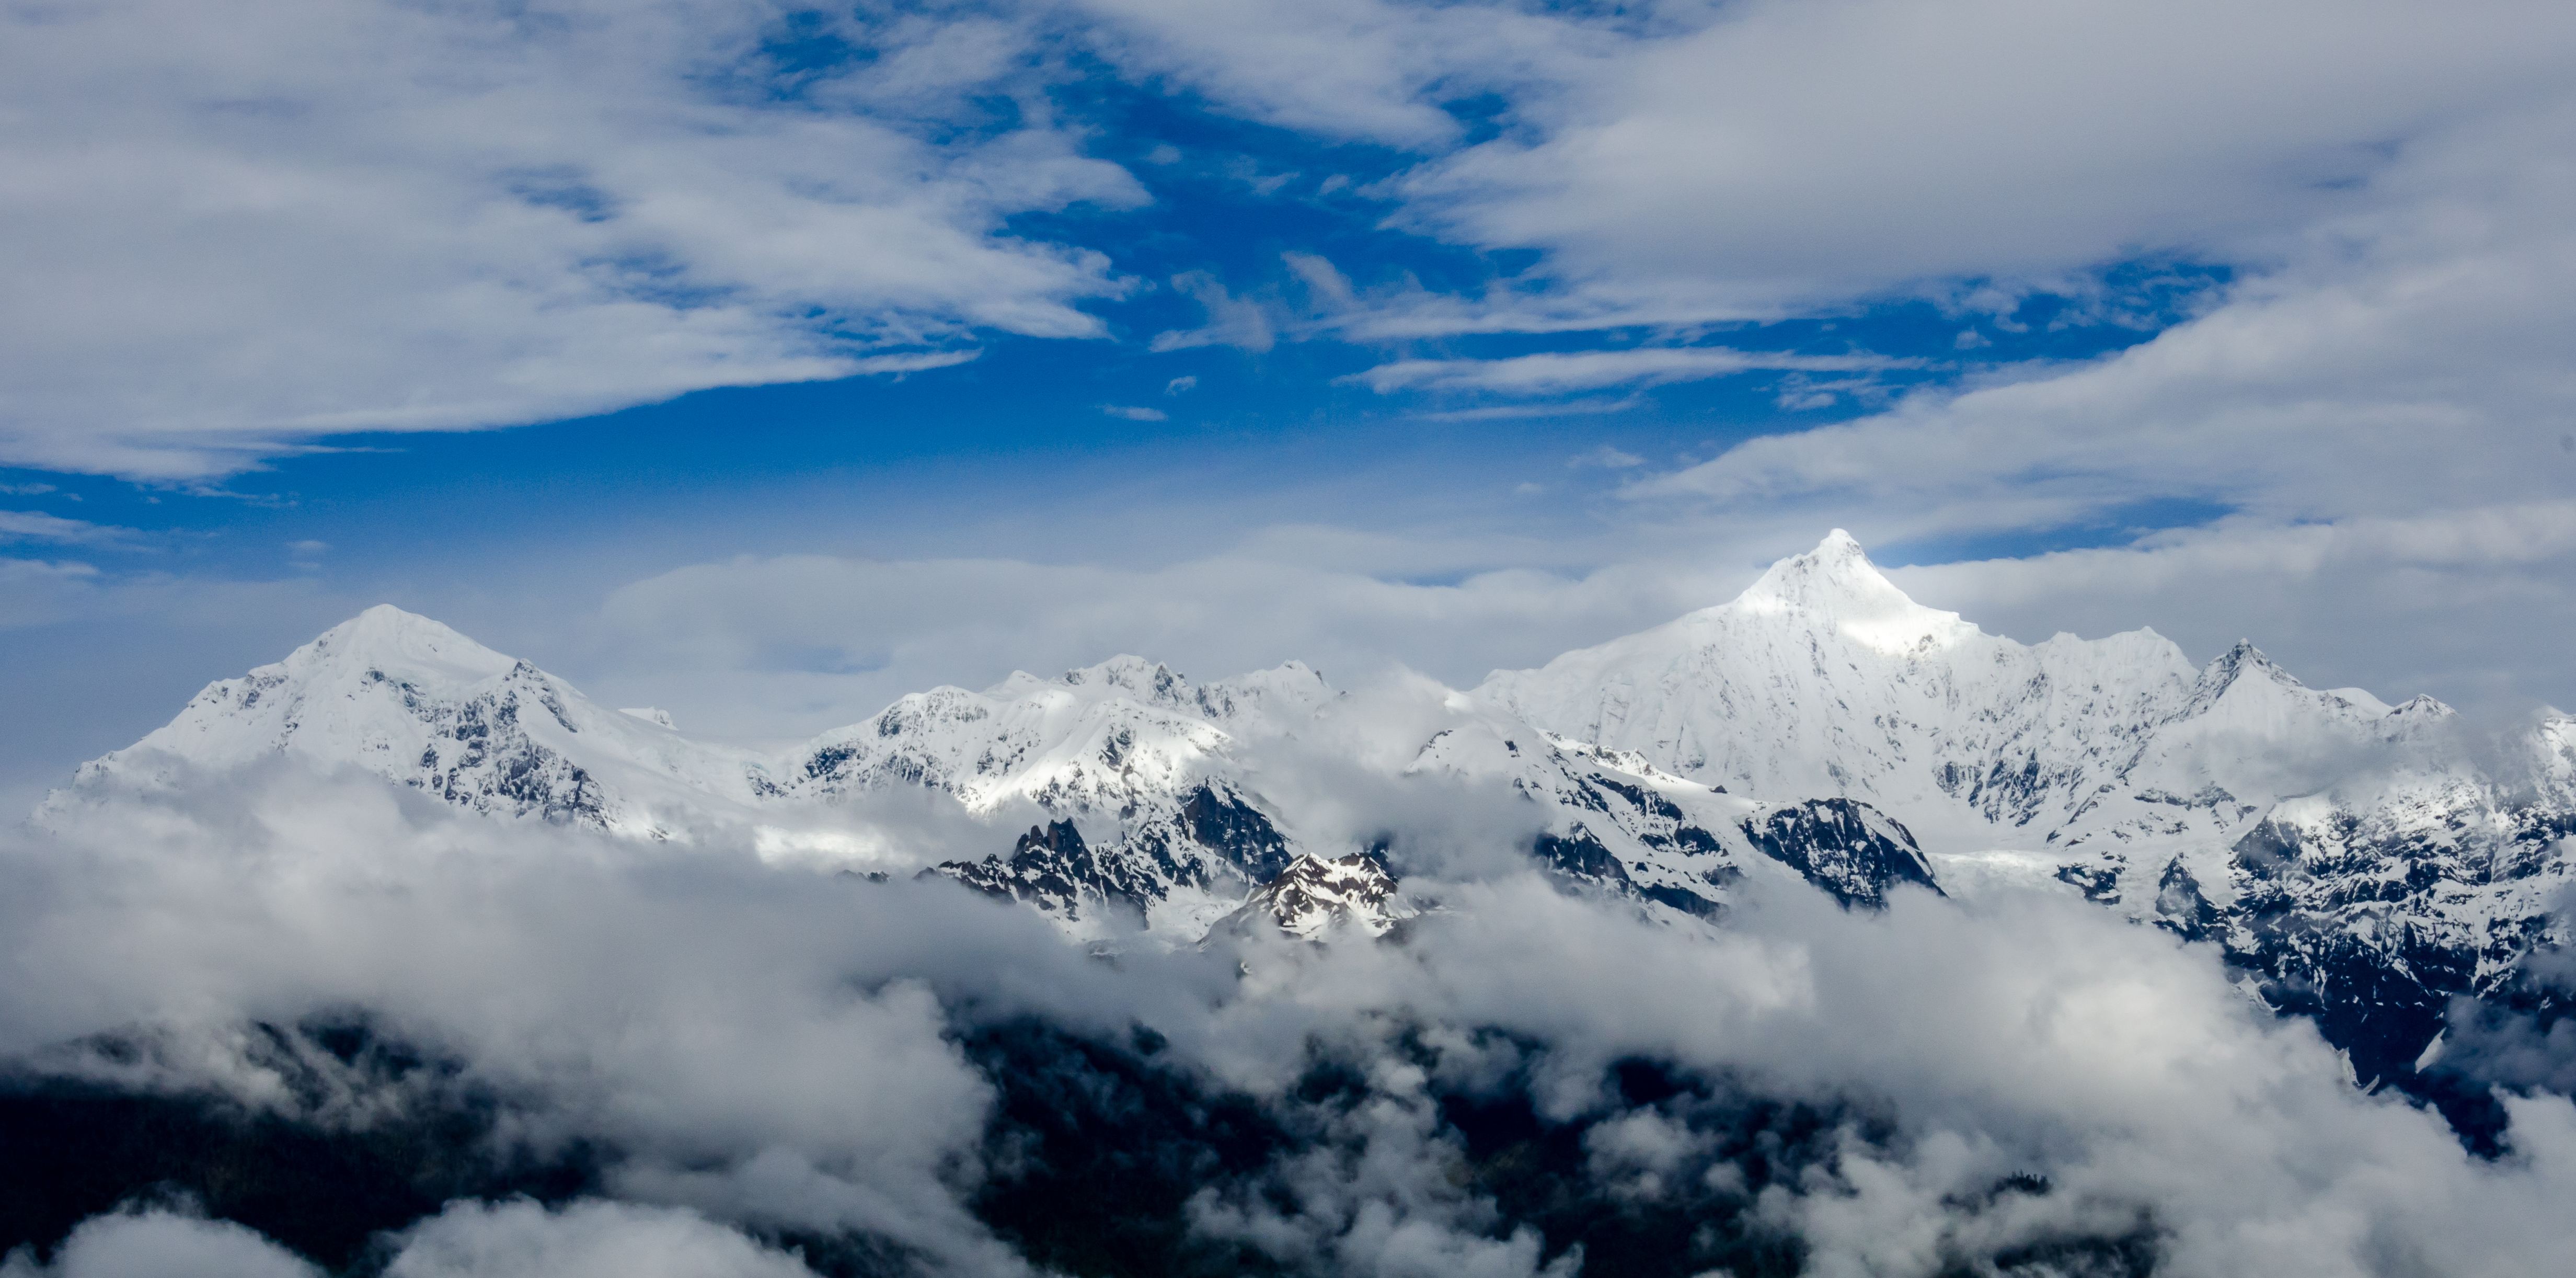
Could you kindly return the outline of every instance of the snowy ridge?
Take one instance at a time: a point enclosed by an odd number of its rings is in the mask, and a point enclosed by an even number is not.
[[[1239,741],[1288,735],[1336,696],[1319,674],[1299,663],[1198,687],[1158,663],[1125,655],[1048,680],[1020,671],[981,693],[950,687],[904,696],[869,722],[819,736],[787,765],[789,796],[827,803],[870,789],[916,785],[944,792],[979,816],[1030,805],[1055,820],[1022,836],[1006,855],[938,867],[971,887],[1038,907],[1077,935],[1096,937],[1134,928],[1193,937],[1292,861],[1295,850],[1278,814],[1240,780]]]
[[[866,723],[826,733],[804,747],[789,770],[791,793],[826,799],[874,786],[922,785],[948,791],[974,811],[991,811],[1015,798],[1074,813],[1116,813],[1185,787],[1217,768],[1240,737],[1286,734],[1335,695],[1318,674],[1299,663],[1198,688],[1160,664],[1125,655],[1048,681],[1022,671],[980,693],[950,686],[905,696]]]
[[[1943,892],[1936,865],[1968,882],[2036,880],[2225,951],[2276,1007],[2314,1016],[2367,1080],[2408,1075],[2454,996],[2484,997],[2510,983],[2533,946],[2563,943],[2552,908],[2569,886],[2576,819],[2576,718],[2547,712],[2487,771],[2447,707],[2423,697],[2391,707],[2362,690],[2313,690],[2246,643],[2197,668],[2153,630],[2024,645],[1907,598],[1839,531],[1808,553],[1782,560],[1733,601],[1446,696],[1443,728],[1422,742],[1378,742],[1391,784],[1453,785],[1513,797],[1527,855],[1566,886],[1672,919],[1713,919],[1762,891],[1822,889],[1850,908],[1878,909],[1901,889]],[[162,730],[83,767],[39,819],[283,755],[321,767],[360,769],[478,814],[580,825],[627,837],[689,840],[698,829],[752,826],[764,855],[830,862],[861,842],[833,816],[875,792],[930,792],[994,831],[989,849],[928,870],[1044,913],[1072,936],[1184,943],[1257,919],[1303,937],[1357,918],[1367,931],[1394,920],[1388,860],[1310,830],[1289,796],[1306,737],[1353,704],[1301,663],[1202,685],[1132,655],[1047,678],[1019,672],[987,689],[933,688],[773,759],[690,741],[656,710],[607,710],[555,677],[398,609],[373,608],[272,665],[211,685]]]

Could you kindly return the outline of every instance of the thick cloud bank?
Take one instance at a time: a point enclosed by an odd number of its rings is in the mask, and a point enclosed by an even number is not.
[[[749,848],[638,846],[547,827],[462,818],[376,781],[279,767],[204,800],[96,808],[59,834],[13,836],[0,863],[0,1044],[8,1069],[10,1278],[166,1272],[167,1255],[222,1274],[1324,1273],[1329,1274],[1817,1273],[2519,1274],[2544,1271],[2569,1241],[2556,1204],[2576,1190],[2576,1106],[2507,1090],[2508,1152],[2479,1160],[2430,1112],[2352,1088],[2340,1060],[2303,1021],[2274,1019],[2229,984],[2215,954],[2054,894],[1901,895],[1884,914],[1844,913],[1820,895],[1779,892],[1710,927],[1644,923],[1629,908],[1570,896],[1508,859],[1458,854],[1482,836],[1436,811],[1382,812],[1409,888],[1441,903],[1392,939],[1093,954],[1033,915],[952,887],[765,866]],[[2528,1056],[2555,1044],[2525,1026],[2507,1084],[2543,1084]]]

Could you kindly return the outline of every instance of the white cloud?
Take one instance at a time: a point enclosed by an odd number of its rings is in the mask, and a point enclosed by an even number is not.
[[[1150,350],[1160,352],[1216,345],[1230,346],[1253,352],[1269,351],[1277,342],[1277,333],[1269,309],[1257,299],[1233,295],[1213,274],[1194,270],[1172,278],[1172,287],[1200,304],[1208,320],[1200,328],[1160,332],[1150,340]]]
[[[1104,405],[1102,409],[1103,413],[1109,416],[1125,420],[1141,422],[1154,422],[1168,420],[1169,414],[1162,410],[1144,406]]]
[[[133,530],[65,518],[39,512],[0,510],[0,541],[42,541],[69,544],[96,544],[126,541],[134,536]]]
[[[1996,630],[2034,641],[2060,629],[2095,635],[2150,624],[2204,657],[2243,637],[2286,659],[2294,673],[2316,686],[2363,686],[2393,702],[2421,692],[2437,695],[2494,722],[2516,720],[2544,702],[2576,707],[2576,675],[2558,655],[2576,622],[2576,505],[2560,500],[2394,517],[2356,517],[2284,526],[2247,519],[2155,534],[2129,545],[1899,569],[1893,574],[1906,588]]]
[[[1625,412],[1636,408],[1645,402],[1642,396],[1634,394],[1617,398],[1596,397],[1568,400],[1490,404],[1472,408],[1415,413],[1409,416],[1428,421],[1465,422],[1560,416],[1591,416]]]
[[[1086,158],[1041,116],[1015,129],[979,128],[972,96],[1026,88],[1026,33],[999,23],[846,22],[841,32],[877,50],[864,75],[798,81],[769,74],[758,41],[783,8],[665,0],[643,6],[562,0],[536,6],[296,3],[247,7],[155,0],[0,12],[0,111],[43,126],[11,129],[0,156],[0,237],[23,248],[0,317],[0,461],[164,479],[216,474],[334,431],[468,428],[549,419],[647,402],[703,387],[905,371],[957,362],[975,331],[1081,338],[1104,331],[1078,304],[1123,288],[1098,253],[1004,235],[1003,218],[1080,201],[1132,204],[1142,193],[1117,167]]]
[[[1049,564],[1015,560],[875,561],[814,556],[780,556],[683,567],[618,588],[582,631],[600,642],[600,695],[650,700],[714,734],[795,735],[862,720],[902,693],[949,682],[981,687],[1021,668],[1050,674],[1131,651],[1204,679],[1304,659],[1345,687],[1406,663],[1453,681],[1472,681],[1493,667],[1533,665],[1560,651],[1722,600],[1755,573],[1751,566],[1624,566],[1576,578],[1524,569],[1474,570],[1421,545],[1409,560],[1361,535],[1293,529],[1222,554],[1148,567]]]
[[[1865,354],[1811,355],[1740,350],[1720,347],[1659,347],[1547,353],[1492,359],[1406,359],[1380,365],[1351,377],[1380,393],[1409,389],[1539,395],[1706,379],[1756,371],[1856,372],[1918,367],[1921,363]]]
[[[1684,31],[1661,30],[1552,67],[1557,92],[1522,101],[1521,129],[1429,163],[1399,183],[1415,224],[1486,248],[1535,247],[1548,255],[1533,277],[1559,289],[1428,309],[1414,322],[1538,326],[1766,315],[1973,278],[2026,287],[2147,253],[2258,262],[2281,237],[2353,204],[2352,183],[2365,183],[2416,140],[2566,94],[2561,70],[2576,49],[2576,23],[2561,4],[2508,2],[2456,10],[2385,0],[2240,6],[2205,0],[2145,7],[1982,0],[1930,9],[1887,0],[1767,1],[1706,11]]]
[[[1644,459],[1608,444],[1603,444],[1597,448],[1569,459],[1568,465],[1572,467],[1596,467],[1615,470],[1633,468],[1644,464]]]
[[[2475,1162],[2430,1113],[2356,1091],[2312,1027],[2271,1017],[2232,987],[2214,955],[2059,893],[2002,893],[1966,902],[1905,893],[1885,916],[1852,915],[1800,890],[1759,896],[1717,930],[1653,925],[1622,909],[1563,896],[1494,845],[1507,794],[1410,794],[1339,783],[1337,739],[1269,758],[1417,843],[1457,842],[1432,887],[1447,905],[1400,946],[1253,947],[1239,955],[1129,953],[1104,965],[1033,915],[936,885],[872,884],[770,868],[721,840],[687,852],[468,816],[366,778],[266,769],[154,806],[89,811],[54,841],[0,840],[9,939],[0,960],[0,1051],[119,1086],[232,1095],[253,1109],[345,1123],[333,1104],[405,1104],[356,1085],[313,1103],[252,1052],[243,1023],[359,1006],[509,1102],[513,1131],[534,1142],[587,1139],[610,1158],[602,1200],[565,1206],[456,1203],[397,1237],[392,1275],[637,1272],[639,1257],[667,1257],[663,1272],[786,1277],[796,1262],[738,1231],[780,1227],[890,1239],[947,1272],[1027,1272],[964,1208],[981,1179],[988,1087],[951,1039],[958,1028],[1028,1016],[1112,1042],[1140,1022],[1162,1034],[1175,1072],[1285,1108],[1318,1058],[1346,1067],[1353,1091],[1299,1111],[1300,1140],[1257,1173],[1213,1177],[1185,1214],[1197,1231],[1341,1273],[1545,1273],[1537,1237],[1482,1194],[1441,1118],[1438,1095],[1527,1096],[1544,1121],[1604,1120],[1562,1188],[1689,1204],[1704,1185],[1801,1240],[1817,1273],[1936,1272],[1947,1258],[2151,1221],[2163,1264],[2194,1275],[2344,1275],[2410,1255],[2476,1278],[2545,1271],[2566,1242],[2559,1202],[2576,1189],[2576,1114],[2563,1099],[2512,1099],[2515,1157]],[[1822,1150],[1761,1143],[1769,1186],[1756,1191],[1721,1153],[1730,1088],[1753,1100],[1810,1105]],[[1665,1063],[1720,1087],[1715,1130],[1680,1109],[1620,1101],[1609,1066],[1628,1057]],[[299,1263],[235,1227],[151,1217],[158,1242],[206,1245],[239,1278],[307,1278]],[[91,1057],[61,1046],[83,1034],[150,1027],[137,1051]],[[2049,1193],[1983,1206],[2005,1175],[2044,1176]],[[67,1247],[63,1278],[147,1271],[76,1267]]]
[[[345,1124],[405,1098],[381,1095],[346,1113],[284,1084],[242,1019],[272,1008],[289,1023],[326,1007],[367,1007],[433,1050],[470,1062],[474,1085],[520,1100],[507,1139],[545,1150],[578,1138],[620,1151],[609,1177],[617,1195],[775,1225],[875,1234],[977,1272],[1014,1272],[952,1188],[972,1184],[988,1089],[946,1036],[942,1008],[924,983],[938,970],[906,958],[886,968],[866,952],[925,925],[970,948],[994,942],[1042,956],[1057,945],[1048,926],[948,889],[897,888],[913,905],[874,919],[875,895],[854,899],[830,878],[765,876],[741,843],[651,868],[615,845],[442,813],[401,789],[271,767],[238,777],[230,799],[86,812],[51,869],[23,845],[0,859],[21,884],[81,882],[86,904],[15,912],[0,966],[65,962],[41,991],[22,984],[0,1011],[0,1052],[14,1057],[114,1026],[150,1026],[139,1056],[60,1066],[127,1085],[230,1096],[247,1108]],[[747,1273],[779,1274],[780,1262],[679,1214],[577,1207],[561,1214],[465,1210],[425,1229],[411,1271],[427,1276],[477,1262],[609,1266],[658,1241]],[[195,898],[196,922],[154,937],[145,900],[168,891]],[[137,837],[197,848],[192,871],[93,842]],[[771,1192],[786,1165],[803,1168],[795,1193]],[[370,882],[407,886],[369,908]],[[78,936],[90,926],[124,938],[104,947]]]
[[[2231,284],[2205,312],[2113,357],[2073,365],[2010,369],[1965,390],[1925,391],[1861,421],[1745,441],[1700,464],[1638,481],[1629,494],[1655,509],[1694,510],[1735,528],[1852,511],[1877,542],[1942,547],[2081,529],[2120,547],[2152,526],[2194,524],[2129,546],[1916,573],[1931,596],[1991,624],[2104,631],[2152,623],[2203,652],[2242,635],[2281,651],[2308,677],[2466,700],[2497,711],[2576,696],[2576,684],[2549,653],[2576,613],[2576,560],[2567,544],[2565,496],[2576,479],[2567,423],[2576,420],[2576,380],[2559,349],[2576,295],[2576,239],[2561,211],[2576,197],[2576,109],[2566,107],[2417,138],[2369,182],[2349,211],[2281,242],[2277,263]]]
[[[194,1278],[322,1278],[322,1270],[237,1223],[204,1220],[169,1210],[141,1210],[110,1213],[83,1222],[64,1240],[51,1266],[39,1266],[25,1249],[0,1262],[0,1278],[161,1278],[182,1273]]]
[[[1462,130],[1438,100],[1477,89],[1544,88],[1544,71],[1605,38],[1584,27],[1505,5],[1420,5],[1372,0],[1323,0],[1289,7],[1246,0],[1075,0],[1067,6],[1098,20],[1090,38],[1099,49],[1135,74],[1171,80],[1242,114],[1302,130],[1431,150],[1453,141]]]
[[[581,1202],[553,1212],[525,1200],[494,1205],[460,1202],[406,1233],[400,1250],[384,1271],[386,1278],[633,1278],[811,1278],[812,1272],[798,1258],[765,1246],[693,1212],[600,1201]]]
[[[1726,499],[1791,499],[1831,490],[1913,501],[1939,492],[2065,496],[2094,503],[2180,495],[2240,505],[2278,518],[2319,518],[2556,495],[2570,472],[2558,438],[2576,401],[2576,382],[2550,354],[2576,279],[2576,237],[2553,212],[2576,193],[2576,169],[2553,158],[2576,133],[2576,111],[2523,120],[2426,145],[2373,187],[2381,207],[2320,226],[2280,268],[2244,280],[2215,308],[2115,357],[2067,369],[2022,371],[2016,380],[1954,394],[1923,394],[1889,413],[1838,427],[1758,439],[1640,491]]]
[[[2547,0],[2440,9],[2398,0],[2302,0],[2253,8],[2206,0],[2156,6],[1980,0],[1929,10],[1892,0],[1682,6],[1588,18],[1495,4],[1419,6],[1358,0],[1295,7],[1096,0],[1103,47],[1132,72],[1170,78],[1234,112],[1288,127],[1407,145],[1426,161],[1380,189],[1405,204],[1397,223],[1486,249],[1539,249],[1536,267],[1486,297],[1410,288],[1372,298],[1345,331],[1373,336],[1578,328],[1780,315],[1894,292],[2009,300],[2036,286],[2086,292],[2085,274],[2111,262],[2162,255],[2256,265],[2302,228],[2356,206],[2356,192],[2415,141],[2566,97],[2561,70],[2576,49],[2576,20]],[[1497,136],[1460,149],[1452,102],[1501,103]]]

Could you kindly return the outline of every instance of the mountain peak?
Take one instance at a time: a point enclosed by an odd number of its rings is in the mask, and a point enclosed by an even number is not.
[[[1310,853],[1300,856],[1277,876],[1253,890],[1243,906],[1211,928],[1210,938],[1223,934],[1242,936],[1269,928],[1303,940],[1317,941],[1339,932],[1379,938],[1418,912],[1402,901],[1397,881],[1373,852],[1361,852],[1327,860]]]
[[[1955,613],[1920,606],[1880,572],[1851,534],[1837,527],[1811,551],[1776,561],[1755,583],[1725,607],[1736,612],[1762,615],[1804,612],[1832,622],[1842,634],[1866,647],[1891,653],[1948,647],[1979,632]]]
[[[360,666],[411,682],[470,683],[507,673],[519,664],[515,659],[492,650],[436,620],[381,603],[328,630],[289,656],[285,663],[290,670],[316,671],[327,668]]]
[[[1119,654],[1092,666],[1066,670],[1059,682],[1076,687],[1089,686],[1133,692],[1151,699],[1169,698],[1177,693],[1186,695],[1186,680],[1164,664],[1132,654]]]

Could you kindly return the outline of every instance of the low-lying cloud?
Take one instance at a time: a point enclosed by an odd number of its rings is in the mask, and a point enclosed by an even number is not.
[[[765,864],[745,840],[650,846],[459,814],[367,777],[313,775],[283,764],[198,796],[94,808],[55,836],[13,835],[1,857],[0,1039],[12,1095],[172,1097],[313,1132],[399,1131],[426,1114],[478,1114],[473,1158],[564,1174],[464,1177],[465,1196],[380,1225],[371,1253],[395,1275],[616,1272],[654,1254],[690,1273],[1093,1271],[1083,1223],[1102,1210],[1153,1256],[1326,1274],[1677,1272],[1786,1259],[1815,1274],[1902,1274],[2156,1259],[2162,1271],[2202,1274],[2525,1273],[2547,1269],[2566,1241],[2551,1205],[2576,1188],[2576,1109],[2555,1094],[2508,1095],[2510,1158],[2477,1161],[2432,1112],[2353,1089],[2337,1056],[2304,1022],[2275,1020],[2232,987],[2215,954],[2056,893],[1899,897],[1885,915],[1850,914],[1800,890],[1758,899],[1715,928],[1646,923],[1625,906],[1568,896],[1514,857],[1463,852],[1507,835],[1462,824],[1495,800],[1346,791],[1349,827],[1396,830],[1393,858],[1437,908],[1397,942],[1089,954],[1035,916],[941,882],[882,881]],[[302,1274],[308,1262],[219,1219],[224,1204],[142,1199],[86,1222],[42,1262],[22,1254],[10,1274],[105,1278],[159,1247],[200,1245],[244,1274]],[[1046,1209],[1049,1176],[1124,1177],[1132,1202]]]

